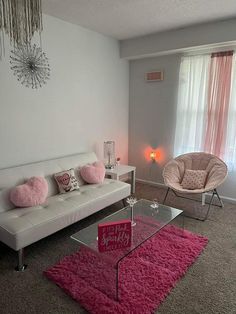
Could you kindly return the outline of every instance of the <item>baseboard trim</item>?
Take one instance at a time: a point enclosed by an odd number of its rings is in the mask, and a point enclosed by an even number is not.
[[[158,186],[166,188],[165,184],[158,182],[151,181],[147,180],[143,180],[143,179],[136,178],[136,181],[141,183],[153,186]]]
[[[220,195],[221,199],[227,202],[234,204],[236,204],[236,199],[234,198],[227,197],[222,195]]]
[[[153,186],[158,186],[164,188],[166,188],[165,184],[158,182],[151,181],[147,180],[143,180],[143,179],[136,178],[136,181],[141,183]],[[226,196],[220,195],[221,199],[227,202],[234,204],[236,204],[236,200],[235,198],[231,198]],[[211,195],[210,193],[206,193],[206,195]]]

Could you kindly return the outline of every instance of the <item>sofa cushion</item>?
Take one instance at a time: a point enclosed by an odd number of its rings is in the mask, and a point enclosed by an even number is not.
[[[79,183],[75,176],[75,173],[73,168],[54,174],[54,177],[57,183],[59,190],[60,193],[64,193],[71,192],[71,191],[79,189]]]
[[[13,188],[10,192],[10,199],[13,204],[18,207],[30,207],[42,204],[45,202],[48,192],[48,185],[46,180],[42,177],[31,177],[25,184],[19,185]]]

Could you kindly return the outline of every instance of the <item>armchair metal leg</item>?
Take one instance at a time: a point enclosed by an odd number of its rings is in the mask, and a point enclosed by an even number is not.
[[[25,270],[27,267],[28,266],[24,264],[24,250],[23,248],[19,250],[18,253],[18,264],[15,268],[15,270],[20,272]]]
[[[220,203],[222,208],[224,207],[223,201],[221,199],[216,189],[214,189],[214,191]]]
[[[203,221],[205,221],[208,217],[211,205],[212,205],[213,199],[215,195],[215,191],[213,191],[210,201],[210,203],[209,203],[207,212],[205,216],[202,220]]]
[[[163,203],[164,205],[167,198],[168,194],[170,190],[169,186],[168,188],[163,201]]]
[[[216,195],[219,201],[220,202],[220,207],[224,207],[224,205],[216,189],[214,189],[212,193],[212,194],[208,208],[206,215],[203,220],[204,222],[208,217],[210,209],[210,207],[212,204],[214,196]],[[215,205],[218,206],[219,206],[219,205]]]
[[[204,206],[206,202],[205,199],[205,195],[206,197],[205,193],[202,193],[202,206]]]
[[[209,203],[205,201],[205,193],[202,194],[202,198],[201,201],[203,206],[207,204],[208,204],[208,208],[204,218],[185,215],[185,217],[193,218],[194,219],[204,221],[207,219],[210,211],[210,208],[213,203],[214,196],[218,196],[217,197],[220,203],[220,205],[216,204],[213,206],[224,207],[224,205],[216,189],[214,189],[213,191],[212,189],[212,194]],[[175,191],[168,187],[163,203],[164,204],[167,198],[168,194],[170,190],[173,192],[176,197],[180,197],[186,199],[199,202],[199,200],[195,199],[194,199],[180,195],[178,195]]]

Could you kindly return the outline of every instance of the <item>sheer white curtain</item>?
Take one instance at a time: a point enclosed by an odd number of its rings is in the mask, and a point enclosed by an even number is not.
[[[177,114],[175,138],[174,155],[177,156],[183,153],[198,151],[202,151],[203,147],[203,132],[205,129],[207,102],[208,80],[210,61],[211,55],[199,55],[197,56],[188,56],[181,59],[179,79]]]
[[[204,151],[204,143],[206,138],[207,122],[209,119],[209,113],[208,109],[209,101],[209,89],[211,56],[209,53],[208,55],[188,56],[181,59],[179,83],[176,127],[174,153],[175,156],[185,153],[197,151]],[[230,96],[228,114],[224,119],[222,130],[222,132],[226,132],[225,145],[222,155],[223,160],[226,162],[230,171],[236,171],[236,54],[234,54],[232,63]],[[220,76],[216,69],[214,75],[218,75],[217,79],[222,79],[225,84],[229,83],[224,78],[224,72]],[[209,141],[218,140],[219,135],[213,133],[210,137]],[[223,92],[220,88],[215,88],[215,92],[217,97]],[[218,113],[222,101],[220,100],[217,113],[222,119],[222,114]],[[212,123],[216,122],[212,127],[216,128],[217,124],[216,118],[213,118]],[[224,85],[220,84],[223,89]]]
[[[227,164],[230,171],[236,171],[236,56],[235,54],[233,58],[232,71],[232,76],[231,93],[229,107],[228,122],[227,126],[226,145],[225,154],[224,159]]]

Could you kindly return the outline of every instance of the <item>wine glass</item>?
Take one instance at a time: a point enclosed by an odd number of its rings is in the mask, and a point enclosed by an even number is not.
[[[129,196],[131,197],[127,198],[127,200],[126,200],[129,205],[131,209],[131,225],[134,226],[136,225],[136,222],[134,220],[134,215],[133,208],[134,206],[137,202],[137,198],[133,196]]]
[[[137,198],[133,196],[129,196],[131,197],[128,197],[126,201],[129,205],[131,207],[133,207],[136,202],[137,204]]]
[[[159,201],[155,198],[150,206],[154,209],[156,210],[157,213],[159,211],[157,210],[159,206],[158,202]]]

